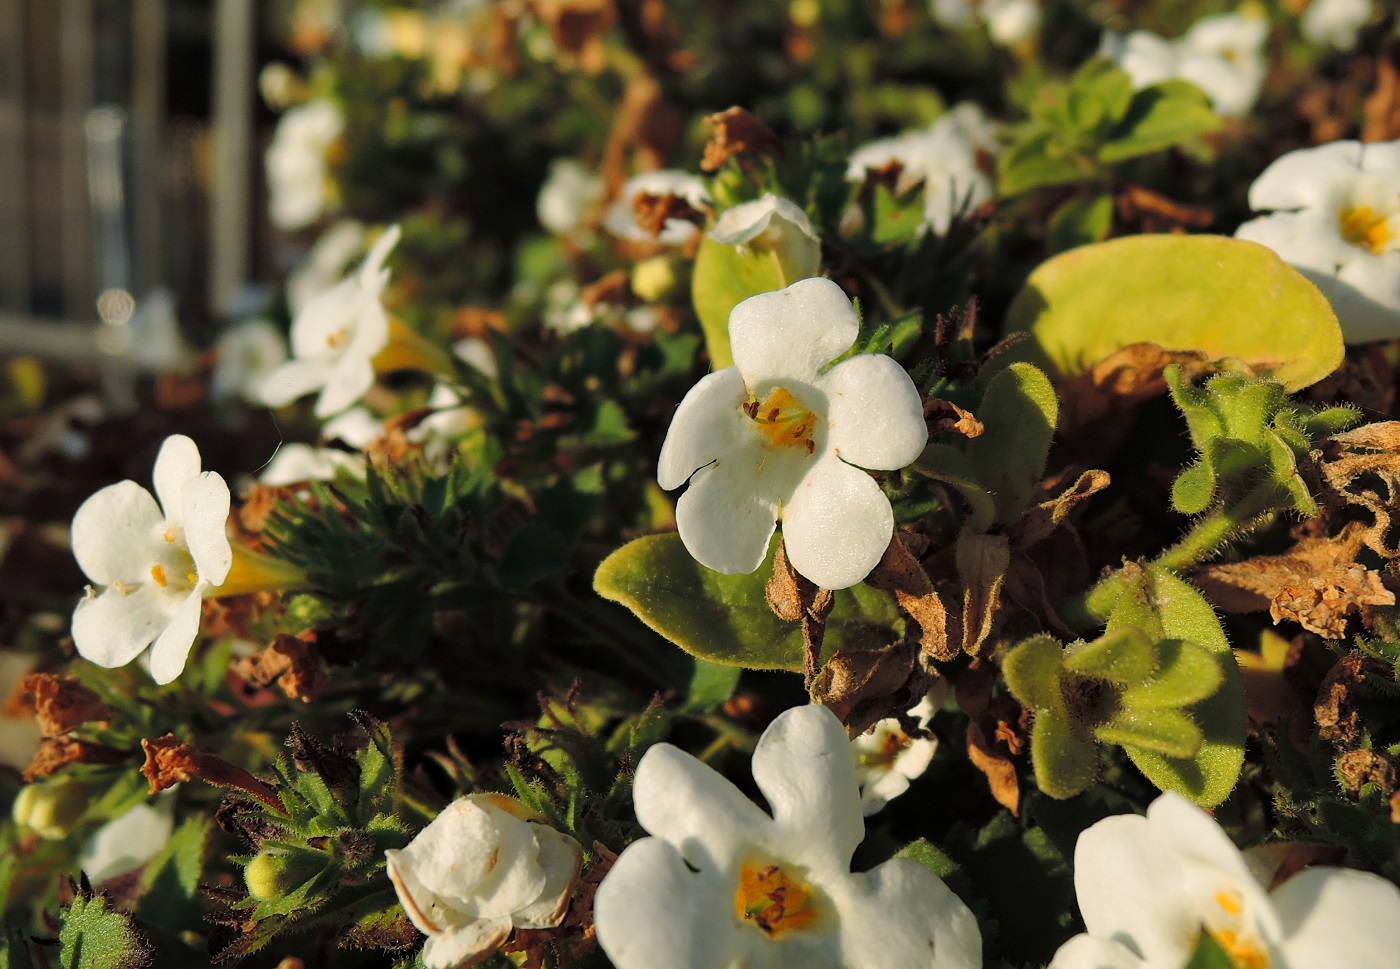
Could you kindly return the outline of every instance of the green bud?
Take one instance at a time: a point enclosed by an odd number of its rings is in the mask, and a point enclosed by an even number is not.
[[[71,828],[87,807],[83,786],[70,780],[64,780],[59,782],[30,784],[21,789],[13,804],[12,815],[16,823],[37,833],[40,837],[51,840],[60,840],[67,837]]]
[[[281,850],[264,850],[256,855],[245,867],[245,883],[252,898],[259,900],[269,900],[283,897],[301,886],[324,870],[326,860],[311,853],[290,854]]]
[[[669,256],[659,255],[645,260],[637,264],[633,269],[630,282],[631,288],[638,298],[648,303],[662,302],[677,292],[681,281]]]

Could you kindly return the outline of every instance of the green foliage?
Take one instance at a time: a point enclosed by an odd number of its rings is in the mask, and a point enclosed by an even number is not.
[[[701,241],[692,279],[693,306],[701,323],[712,364],[715,369],[731,366],[733,362],[729,347],[728,325],[730,312],[739,303],[752,296],[781,289],[801,279],[816,275],[819,269],[819,246],[813,241],[810,246],[797,245],[768,248],[757,245],[743,247],[719,243],[707,235]]]
[[[1043,84],[1030,108],[1032,114],[998,162],[999,191],[1007,197],[1043,187],[1102,180],[1109,166],[1193,141],[1216,130],[1220,123],[1203,93],[1188,83],[1172,81],[1151,85],[1135,93],[1129,75],[1104,60],[1090,60],[1066,83]]]
[[[1058,421],[1058,404],[1053,386],[1041,370],[1026,364],[1013,364],[991,378],[975,413],[986,428],[983,434],[966,442],[965,450],[977,481],[993,498],[996,510],[995,523],[1006,524],[1016,520],[1031,503],[1036,485],[1043,475],[1053,433]]]
[[[594,580],[595,590],[605,598],[627,606],[649,627],[700,660],[727,666],[798,671],[803,670],[803,640],[799,625],[778,619],[768,604],[764,587],[771,572],[775,539],[763,566],[749,575],[724,575],[701,566],[689,555],[676,533],[639,538],[610,554],[599,567]],[[898,638],[899,618],[892,597],[863,584],[835,593],[835,604],[828,619],[822,659],[839,650],[880,649]]]
[[[62,911],[60,918],[58,965],[64,969],[141,969],[151,964],[154,952],[149,942],[136,928],[130,915],[110,906],[108,896],[95,893],[85,884],[74,887],[74,899]]]
[[[1238,358],[1257,370],[1275,376],[1289,393],[1310,385],[1331,373],[1341,363],[1344,347],[1336,315],[1316,287],[1270,250],[1253,243],[1216,236],[1141,235],[1125,237],[1063,253],[1040,265],[1029,277],[1007,312],[1006,333],[1027,332],[1033,337],[1011,349],[1010,358],[1031,358],[1058,379],[1076,376],[1129,344],[1150,343],[1169,350],[1200,351],[1209,359]]]

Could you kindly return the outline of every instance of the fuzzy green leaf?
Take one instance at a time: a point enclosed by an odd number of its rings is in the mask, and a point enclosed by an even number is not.
[[[972,513],[972,522],[976,529],[986,531],[996,518],[996,505],[991,495],[975,478],[975,470],[965,451],[943,443],[929,443],[913,467],[916,471],[951,487],[968,505]]]
[[[993,496],[998,523],[1013,522],[1031,502],[1035,493],[1035,485],[1042,477],[1054,430],[1058,420],[1058,403],[1053,386],[1042,371],[1030,364],[1011,364],[991,379],[976,412],[978,419],[986,426],[983,434],[967,441],[966,452],[979,484]]]
[[[1010,648],[1002,659],[1002,673],[1008,688],[1021,704],[1035,711],[1060,711],[1063,716],[1064,702],[1061,691],[1061,680],[1064,663],[1064,648],[1050,635],[1040,635],[1024,641]]]
[[[593,586],[601,596],[630,608],[646,625],[697,658],[728,666],[799,671],[804,667],[801,625],[780,620],[767,604],[765,586],[772,569],[773,542],[764,565],[749,575],[724,575],[702,566],[690,556],[676,533],[642,537],[615,551],[599,565]],[[837,592],[826,629],[823,656],[829,656],[838,649],[855,650],[882,648],[896,640],[899,615],[892,597],[863,584]]]
[[[1199,90],[1192,85],[1181,82],[1168,81],[1145,88],[1135,94],[1124,118],[1098,152],[1099,161],[1110,165],[1129,159],[1155,153],[1213,132],[1220,127],[1221,121]]]
[[[1130,687],[1144,682],[1154,675],[1158,661],[1152,642],[1138,629],[1131,627],[1121,627],[1091,643],[1065,653],[1064,668],[1078,675],[1104,680],[1122,687]]]
[[[692,301],[701,325],[714,370],[732,365],[728,331],[729,316],[734,306],[751,296],[779,290],[798,280],[815,275],[819,269],[819,260],[810,259],[810,253],[784,253],[777,249],[767,250],[744,248],[718,243],[705,234],[697,254],[692,279]]]
[[[1137,711],[1124,710],[1107,722],[1095,728],[1094,734],[1100,741],[1120,745],[1133,757],[1136,751],[1143,751],[1177,759],[1192,758],[1200,749],[1203,739],[1201,729],[1188,717],[1176,710],[1168,709],[1149,709]]]
[[[1155,645],[1160,666],[1151,681],[1125,691],[1123,695],[1123,706],[1131,708],[1181,708],[1201,701],[1216,693],[1224,679],[1219,654],[1194,643],[1176,639],[1165,639]]]
[[[1093,740],[1078,735],[1065,716],[1046,711],[1035,716],[1031,738],[1031,756],[1036,783],[1042,792],[1051,797],[1062,800],[1082,793],[1095,779],[1098,773],[1098,746]]]
[[[195,815],[182,822],[161,852],[147,865],[142,874],[142,883],[145,891],[140,900],[138,911],[143,921],[176,933],[201,920],[204,912],[204,905],[198,894],[208,842],[212,827],[210,818]]]
[[[1013,144],[998,160],[998,193],[1003,196],[1012,196],[1037,188],[1089,180],[1096,174],[1094,167],[1081,157],[1068,154],[1057,138],[1057,132],[1039,130]]]
[[[1101,241],[1107,237],[1111,228],[1113,209],[1112,199],[1106,195],[1097,195],[1086,198],[1072,198],[1059,207],[1051,217],[1047,235],[1047,247],[1051,253],[1057,253],[1081,246]]]
[[[1173,483],[1171,494],[1172,507],[1180,514],[1191,515],[1199,514],[1209,508],[1215,498],[1216,480],[1211,465],[1204,461],[1198,461],[1182,471]]]
[[[107,896],[80,891],[62,913],[57,964],[64,969],[136,969],[149,965],[153,957],[153,951],[149,943],[137,930],[129,914],[109,907]]]
[[[1212,236],[1138,235],[1087,246],[1053,257],[1034,271],[1008,310],[1006,332],[1029,331],[1033,338],[1008,351],[1007,357],[1041,363],[1058,379],[1078,375],[1126,345],[1147,341],[1171,350],[1200,350],[1213,360],[1232,356],[1276,376],[1291,393],[1329,375],[1340,364],[1344,350],[1340,328],[1330,305],[1314,285],[1267,248],[1241,240]]]

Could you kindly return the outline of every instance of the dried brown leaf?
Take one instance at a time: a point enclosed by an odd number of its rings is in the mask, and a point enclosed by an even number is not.
[[[22,685],[22,693],[33,700],[35,717],[44,737],[56,737],[69,732],[86,723],[110,721],[111,711],[94,691],[82,686],[76,679],[44,673],[27,676]]]
[[[1142,342],[1126,346],[1095,364],[1086,371],[1061,383],[1057,389],[1060,402],[1059,430],[1063,434],[1092,430],[1096,440],[1111,439],[1125,433],[1132,414],[1130,405],[1166,394],[1167,388],[1162,373],[1166,366],[1176,363],[1192,380],[1215,370],[1200,351],[1167,350],[1152,343]]]
[[[965,529],[959,537],[956,548],[957,567],[964,587],[962,616],[963,638],[960,649],[974,657],[993,632],[1002,586],[1011,561],[1009,542],[1005,535],[992,535]]]
[[[1337,760],[1336,769],[1344,790],[1353,800],[1359,796],[1362,786],[1369,783],[1377,785],[1382,795],[1388,797],[1397,789],[1397,768],[1394,759],[1383,751],[1358,748],[1344,752]]]
[[[893,593],[899,605],[919,628],[919,641],[924,652],[935,661],[946,662],[955,658],[960,652],[961,643],[949,645],[948,618],[945,606],[924,569],[904,544],[901,534],[895,533],[881,561],[865,580],[870,585]]]
[[[289,699],[298,699],[308,702],[315,700],[327,685],[327,676],[318,651],[314,648],[317,636],[315,630],[309,630],[297,636],[283,634],[278,636],[271,645],[253,656],[234,660],[230,667],[235,674],[257,687],[264,688],[276,682]]]
[[[975,438],[984,433],[985,427],[973,414],[952,402],[936,398],[927,398],[924,404],[924,417],[931,435],[946,432],[955,432],[967,438]]]
[[[918,669],[918,648],[912,640],[903,640],[881,650],[839,652],[830,658],[813,681],[810,690],[812,700],[830,709],[842,720],[851,736],[857,736],[881,719],[904,712],[913,704],[912,693],[926,691],[929,678]]]
[[[1365,142],[1385,142],[1400,138],[1400,46],[1393,39],[1382,51],[1377,59],[1374,86],[1363,102],[1363,123],[1361,140]]]
[[[766,585],[766,597],[771,609],[779,618],[790,622],[799,621],[804,613],[800,582],[800,578],[787,560],[784,542],[780,539],[775,553],[773,573]]]
[[[1346,634],[1346,617],[1353,612],[1360,612],[1364,618],[1369,606],[1395,604],[1395,596],[1383,585],[1380,575],[1356,564],[1348,567],[1338,566],[1308,577],[1298,585],[1286,585],[1279,590],[1271,605],[1270,614],[1275,624],[1287,618],[1298,622],[1305,628],[1328,639],[1343,639]]]
[[[1362,727],[1360,715],[1351,696],[1352,690],[1361,683],[1365,675],[1370,674],[1390,678],[1393,670],[1379,662],[1359,654],[1352,654],[1341,658],[1325,676],[1314,703],[1314,716],[1322,739],[1349,745],[1359,738]]]
[[[1000,750],[997,741],[987,739],[978,720],[968,722],[966,740],[969,758],[974,766],[985,775],[991,792],[995,800],[1015,816],[1019,816],[1019,782],[1014,762]]]
[[[1210,208],[1184,205],[1142,186],[1129,184],[1117,194],[1115,201],[1118,215],[1121,221],[1137,228],[1142,232],[1180,232],[1186,228],[1200,229],[1210,226],[1214,220],[1214,214]]]
[[[782,142],[767,124],[743,108],[733,107],[709,116],[704,120],[714,129],[706,145],[700,167],[703,172],[715,172],[731,157],[738,154],[781,155],[783,150]]]
[[[104,744],[65,737],[49,737],[44,740],[23,772],[24,781],[31,782],[37,778],[51,775],[69,764],[77,763],[107,765],[119,763],[127,759],[128,754]]]
[[[205,753],[181,741],[171,733],[162,737],[141,740],[146,759],[141,771],[150,784],[150,793],[155,794],[174,786],[198,778],[219,787],[230,787],[241,790],[279,812],[285,811],[280,798],[270,787],[247,771],[216,756]]]
[[[1052,499],[1028,508],[1010,530],[1018,546],[1022,548],[1035,544],[1046,538],[1065,521],[1075,508],[1109,486],[1111,479],[1108,473],[1102,470],[1090,469],[1080,474],[1071,486]]]

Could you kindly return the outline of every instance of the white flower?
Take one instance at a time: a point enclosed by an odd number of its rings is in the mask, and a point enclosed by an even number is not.
[[[1099,54],[1112,60],[1131,77],[1136,90],[1170,79],[1186,80],[1198,86],[1210,99],[1217,114],[1226,117],[1243,115],[1251,109],[1258,97],[1267,69],[1262,48],[1268,33],[1268,22],[1262,17],[1241,13],[1212,16],[1198,21],[1177,42],[1169,41],[1146,31],[1135,31],[1124,37],[1110,33],[1103,36]]]
[[[435,385],[426,403],[434,412],[421,421],[405,435],[409,441],[422,446],[425,459],[434,467],[443,467],[453,445],[469,432],[481,426],[482,420],[478,410],[465,404],[459,393],[448,385],[439,383]],[[494,363],[494,357],[489,359]]]
[[[587,169],[577,159],[561,158],[552,160],[548,175],[538,194],[536,209],[539,222],[548,231],[557,236],[569,236],[577,232],[590,208],[598,202],[603,190],[602,180]]]
[[[1179,969],[1186,964],[1203,931],[1211,935],[1241,969],[1315,969],[1331,965],[1353,969],[1392,969],[1400,963],[1394,935],[1400,919],[1400,890],[1377,875],[1328,866],[1305,869],[1269,893],[1255,877],[1246,859],[1209,815],[1174,793],[1163,794],[1149,807],[1146,816],[1118,815],[1099,821],[1081,834],[1074,855],[1074,878],[1079,907],[1088,931],[1061,946],[1050,969]]]
[[[1348,343],[1400,337],[1400,141],[1366,144],[1353,141],[1341,141],[1291,152],[1275,160],[1250,187],[1249,202],[1255,210],[1279,210],[1246,223],[1236,231],[1236,237],[1266,245],[1301,272],[1330,300]]]
[[[140,803],[122,815],[106,823],[87,840],[79,859],[79,865],[92,883],[99,884],[137,869],[154,859],[170,841],[174,827],[174,791],[168,791],[150,803]]]
[[[880,560],[892,535],[893,515],[889,501],[865,469],[896,470],[915,461],[928,439],[919,394],[906,372],[889,356],[864,353],[823,371],[824,367],[850,347],[859,332],[856,313],[839,286],[827,278],[812,278],[742,301],[731,313],[728,327],[735,366],[706,375],[683,399],[671,423],[658,462],[658,483],[668,491],[690,481],[676,508],[678,530],[687,549],[702,564],[721,573],[752,572],[763,562],[776,521],[781,518],[788,559],[799,573],[823,588],[840,589],[859,583]]]
[[[741,204],[722,213],[708,234],[715,241],[740,248],[776,252],[782,266],[799,278],[814,275],[820,267],[820,238],[804,211],[790,200],[767,193],[757,200]]]
[[[936,22],[953,29],[965,29],[979,19],[985,23],[990,37],[1000,45],[1009,46],[1029,37],[1039,26],[1041,15],[1038,0],[930,0],[930,14]]]
[[[352,262],[363,250],[366,228],[357,220],[341,219],[320,235],[311,247],[305,258],[288,277],[286,285],[288,307],[293,317],[298,316],[311,299],[340,282]]]
[[[214,401],[223,401],[237,396],[254,405],[262,405],[260,387],[267,376],[287,359],[287,343],[279,328],[265,320],[257,319],[244,322],[226,329],[216,343],[217,360],[212,374],[210,392]]]
[[[397,224],[384,231],[356,273],[312,299],[295,318],[290,332],[294,358],[272,372],[262,385],[262,399],[268,406],[279,407],[320,388],[321,392],[314,409],[317,416],[325,418],[355,404],[374,382],[373,359],[389,341],[389,319],[380,299],[390,274],[382,265],[401,235]]]
[[[843,726],[828,709],[814,705],[783,712],[764,732],[753,754],[752,773],[773,814],[765,813],[722,776],[676,747],[661,743],[648,750],[637,767],[633,795],[638,822],[652,835],[627,847],[597,890],[594,908],[598,942],[618,969],[725,969],[738,966],[805,969],[975,969],[981,965],[980,931],[970,911],[937,877],[912,859],[892,859],[863,874],[850,872],[851,856],[864,835],[854,762]]]
[[[1342,50],[1349,50],[1355,46],[1360,28],[1370,20],[1373,12],[1373,0],[1311,0],[1302,18],[1301,27],[1304,36],[1315,43],[1326,44]]]
[[[902,194],[923,183],[925,214],[920,230],[944,236],[955,218],[972,210],[995,195],[993,182],[978,166],[978,152],[995,154],[998,147],[984,113],[974,104],[964,102],[942,115],[928,128],[878,140],[862,146],[851,156],[846,173],[847,181],[863,181],[869,172],[896,163],[901,167],[895,190]]]
[[[938,745],[935,737],[912,738],[903,728],[898,718],[887,718],[879,721],[867,731],[850,741],[857,760],[857,776],[860,784],[862,812],[866,817],[877,813],[891,800],[905,792],[910,787],[910,781],[922,775],[931,763]],[[946,695],[946,681],[940,679],[935,687],[907,712],[925,730]]]
[[[163,443],[154,467],[154,485],[159,504],[146,489],[129,480],[105,487],[87,499],[75,514],[71,529],[73,553],[85,575],[102,589],[90,589],[73,614],[72,636],[79,655],[109,669],[127,664],[154,642],[150,658],[151,674],[158,684],[169,683],[180,674],[198,632],[203,594],[224,581],[232,565],[233,553],[225,528],[230,506],[229,488],[217,473],[200,471],[200,455],[193,440],[174,434]]]
[[[710,197],[701,178],[682,171],[672,170],[657,170],[643,173],[633,177],[624,185],[619,197],[608,209],[603,224],[610,233],[624,240],[638,242],[656,241],[666,245],[680,245],[690,240],[698,229],[693,223],[682,219],[668,219],[658,235],[654,236],[637,224],[634,208],[635,200],[644,195],[659,196],[675,195],[696,209],[710,203]]]
[[[579,843],[545,824],[533,822],[521,802],[499,795],[477,793],[453,802],[403,849],[386,851],[388,873],[404,909],[415,926],[429,937],[421,957],[429,969],[444,969],[471,964],[494,952],[515,929],[548,928],[561,922],[582,862]]]
[[[270,217],[275,226],[285,231],[294,231],[310,225],[320,218],[326,206],[326,157],[328,149],[340,136],[344,127],[344,119],[338,106],[326,99],[314,99],[287,110],[281,118],[264,158],[270,201]]]
[[[259,476],[259,483],[269,487],[283,487],[313,481],[330,481],[343,474],[360,479],[365,478],[366,466],[363,456],[332,448],[317,448],[301,442],[282,444]],[[321,436],[327,442],[340,441],[357,449],[363,449],[384,435],[384,425],[362,407],[353,407],[338,415],[323,426]]]

